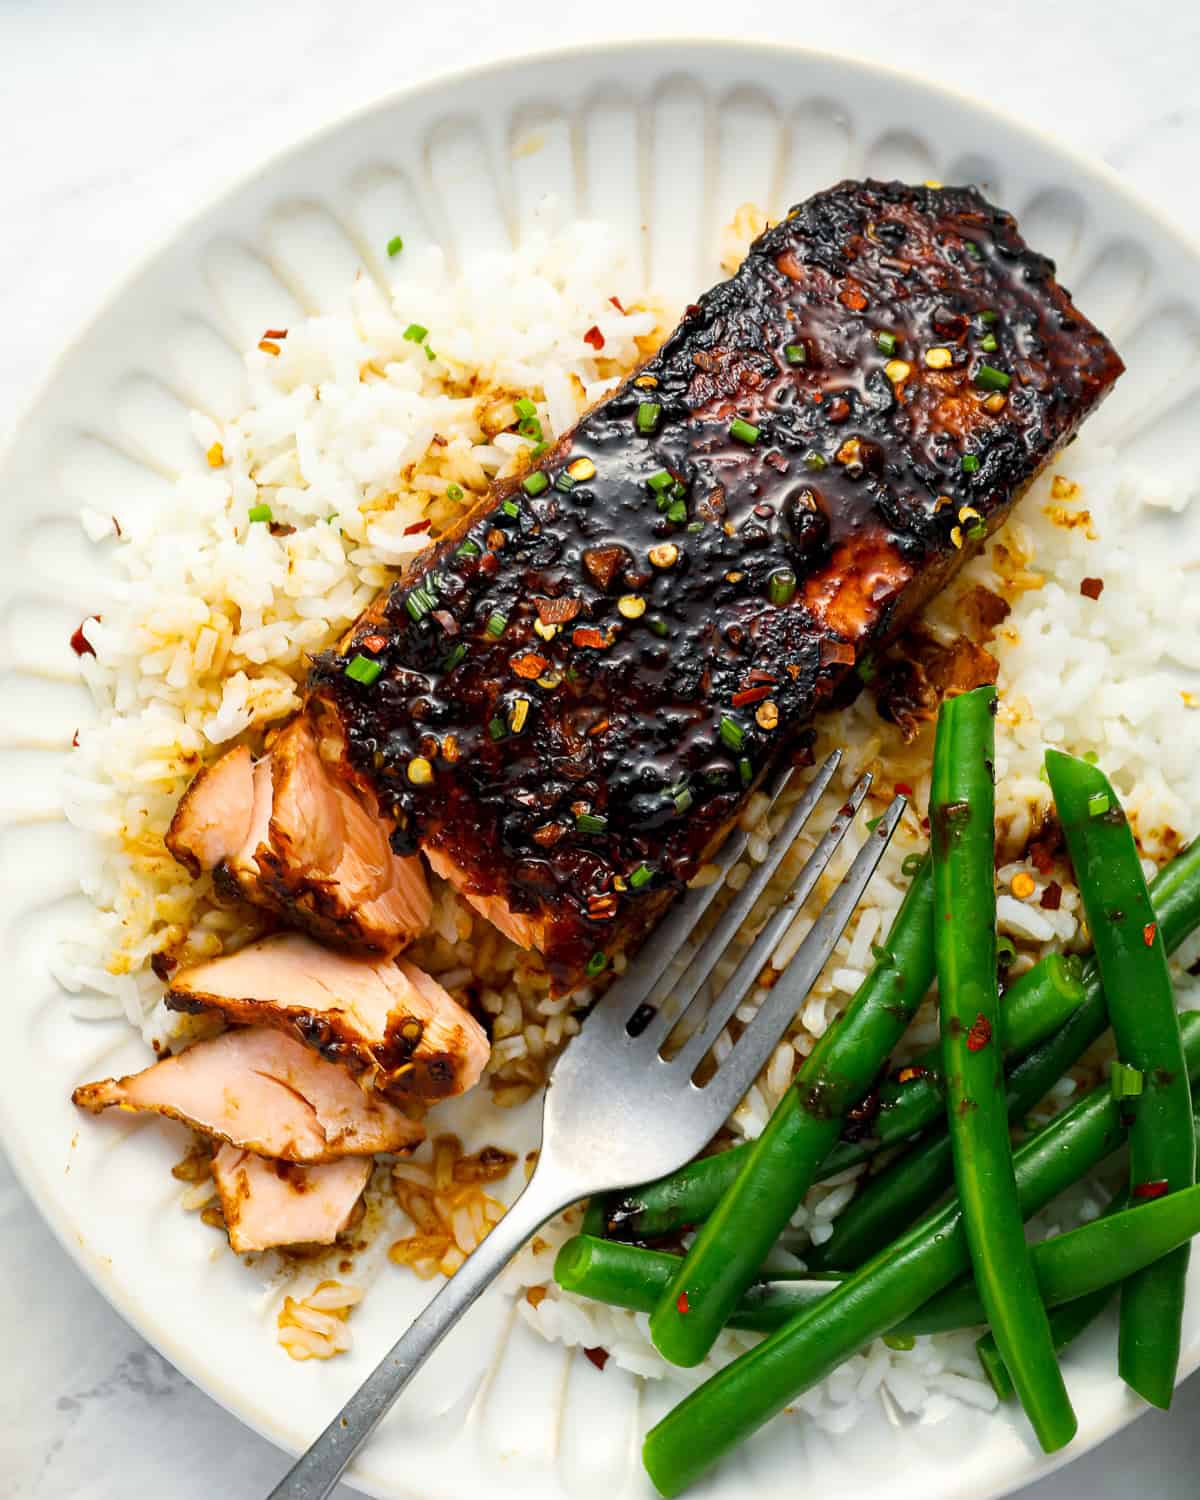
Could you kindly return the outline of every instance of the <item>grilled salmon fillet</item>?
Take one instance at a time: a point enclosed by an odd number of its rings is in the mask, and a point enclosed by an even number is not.
[[[541,948],[559,993],[603,971],[615,951],[637,942],[726,831],[766,769],[789,751],[817,711],[849,700],[875,654],[974,551],[1122,373],[1120,357],[1055,280],[1053,263],[1026,246],[1013,219],[972,190],[870,182],[846,182],[808,200],[758,239],[737,274],[702,297],[654,357],[540,458],[530,474],[503,482],[384,596],[311,675],[311,713],[337,719],[351,769],[395,822],[392,845],[404,854],[423,846],[434,866],[516,941]]]
[[[352,1157],[320,1165],[307,1166],[267,1159],[226,1144],[216,1153],[212,1168],[231,1247],[236,1253],[249,1253],[283,1246],[332,1244],[351,1223],[374,1166],[370,1158]]]
[[[166,837],[168,848],[193,874],[212,869],[218,889],[259,906],[325,942],[368,953],[391,954],[412,941],[427,925],[433,907],[420,858],[396,856],[388,843],[392,823],[380,815],[373,792],[340,775],[341,747],[334,745],[334,770],[327,765],[309,719],[300,715],[277,736],[269,752],[254,764],[247,748],[239,746],[196,776],[178,806]]]
[[[114,1106],[126,1111],[157,1113],[179,1121],[211,1138],[267,1157],[307,1164],[329,1162],[344,1156],[409,1150],[424,1138],[423,1128],[381,1097],[363,1090],[345,1068],[324,1059],[298,1040],[276,1029],[247,1027],[234,1029],[157,1062],[135,1075],[81,1085],[72,1095],[74,1104],[95,1114]]]
[[[169,1008],[186,1012],[212,1013],[233,1024],[275,1028],[317,1049],[328,1061],[348,1067],[364,1086],[395,1098],[430,1101],[467,1091],[478,1081],[491,1050],[480,1024],[433,978],[404,959],[372,959],[326,949],[300,934],[278,934],[251,943],[236,952],[174,973],[164,999]]]

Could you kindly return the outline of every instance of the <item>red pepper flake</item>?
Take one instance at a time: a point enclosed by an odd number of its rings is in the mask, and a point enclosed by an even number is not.
[[[263,338],[272,340],[285,339],[288,333],[288,329],[268,329],[263,333]]]
[[[765,683],[769,685],[775,685],[778,680],[775,675],[760,668],[752,668],[747,675],[747,681],[754,685]]]
[[[582,606],[579,598],[551,598],[535,597],[534,603],[540,622],[544,625],[567,623],[577,616]]]
[[[605,345],[605,338],[598,326],[594,325],[583,335],[584,341],[596,351],[603,349]]]
[[[967,1033],[966,1044],[969,1051],[976,1052],[983,1050],[990,1042],[992,1038],[992,1028],[990,1022],[981,1012],[972,1024]]]
[[[1165,1179],[1161,1179],[1139,1183],[1132,1188],[1132,1197],[1137,1200],[1154,1200],[1167,1195],[1169,1191],[1169,1182]]]
[[[602,631],[593,627],[577,627],[572,634],[573,644],[577,647],[589,647],[597,649],[606,649],[611,643]]]
[[[601,1347],[586,1347],[583,1351],[586,1358],[596,1367],[598,1371],[603,1372],[610,1357],[608,1351]]]
[[[1104,588],[1104,581],[1099,578],[1085,577],[1080,582],[1080,594],[1093,600],[1098,600]]]
[[[83,632],[83,624],[88,623],[85,619],[70,637],[70,646],[77,656],[96,655],[95,649],[87,639]],[[100,615],[93,615],[86,618],[98,621],[102,620]]]
[[[610,296],[609,301],[618,311],[624,315],[626,311],[618,297],[614,296]]]
[[[372,634],[362,638],[358,645],[363,649],[375,653],[384,650],[387,645],[387,638],[379,634]]]
[[[897,1082],[902,1084],[925,1077],[928,1071],[923,1065],[910,1065],[901,1069],[897,1075]]]
[[[1042,908],[1049,910],[1058,910],[1061,906],[1063,891],[1062,887],[1057,881],[1051,881],[1042,891],[1039,903]]]
[[[426,518],[405,527],[403,535],[408,536],[428,532],[431,528],[431,520]]]
[[[1142,935],[1144,943],[1147,947],[1153,946],[1157,932],[1157,923],[1149,923],[1144,926]]]
[[[533,651],[529,651],[513,657],[510,661],[510,665],[515,674],[523,678],[531,680],[538,678],[546,669],[549,664],[547,658]]]
[[[860,311],[866,308],[868,304],[868,300],[864,293],[856,286],[851,285],[839,294],[839,301],[847,308],[854,311]]]
[[[846,398],[838,397],[831,402],[827,413],[828,419],[831,423],[840,423],[846,420],[850,413],[850,406]]]
[[[79,732],[77,729],[73,735],[71,743],[73,749],[79,747]]]
[[[823,638],[820,643],[819,654],[819,661],[822,667],[835,664],[852,664],[855,659],[854,649],[850,644],[827,638]]]
[[[682,1315],[687,1315],[689,1311],[689,1302],[686,1290],[680,1293],[676,1303],[677,1311]]]
[[[771,684],[762,686],[745,689],[733,694],[731,702],[734,707],[741,707],[759,702],[769,696],[772,690]]]
[[[908,798],[912,798],[914,794],[912,787],[906,783],[902,782],[895,782],[894,789],[895,792]]]

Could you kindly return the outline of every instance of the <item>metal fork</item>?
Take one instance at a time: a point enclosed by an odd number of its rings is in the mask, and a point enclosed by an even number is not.
[[[873,873],[907,804],[896,796],[812,927],[726,1056],[701,1087],[692,1075],[743,1002],[835,852],[869,790],[870,776],[860,779],[795,880],[695,1029],[667,1056],[662,1047],[704,985],[833,779],[842,755],[839,750],[823,764],[773,840],[767,858],[735,896],[676,981],[667,985],[669,1003],[653,1004],[664,977],[713,901],[748,840],[741,832],[727,840],[717,861],[721,877],[679,900],[627,971],[615,982],[554,1066],[544,1101],[542,1143],[535,1172],[514,1205],[444,1286],[275,1489],[268,1500],[325,1500],[352,1458],[430,1354],[514,1255],[546,1221],[583,1197],[658,1177],[685,1164],[709,1141],[747,1092],[816,981]],[[789,780],[787,772],[770,788],[772,806]]]

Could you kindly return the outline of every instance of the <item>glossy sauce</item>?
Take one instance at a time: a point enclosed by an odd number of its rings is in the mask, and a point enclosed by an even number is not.
[[[859,685],[855,668],[948,578],[1121,373],[1119,357],[1054,282],[1052,263],[1025,248],[1012,219],[969,190],[847,183],[811,199],[758,240],[738,273],[700,299],[654,358],[542,458],[548,488],[531,496],[517,479],[504,482],[359,624],[344,654],[316,663],[313,685],[343,721],[351,761],[398,819],[397,847],[433,844],[469,873],[471,887],[543,920],[546,957],[558,989],[570,988],[640,936],[722,833],[765,768],[793,746],[816,710],[844,701]],[[383,663],[379,680],[363,686],[344,672],[356,653]],[[596,474],[573,483],[563,475],[583,458]],[[1009,376],[1006,390],[988,389],[984,365]]]

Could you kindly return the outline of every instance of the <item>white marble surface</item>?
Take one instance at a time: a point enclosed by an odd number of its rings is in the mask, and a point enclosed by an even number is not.
[[[429,73],[534,47],[638,34],[737,34],[850,52],[917,72],[972,93],[1109,162],[1186,229],[1200,235],[1194,164],[1200,145],[1200,12],[1182,0],[1103,6],[1092,0],[993,0],[969,7],[930,6],[908,0],[720,5],[711,0],[557,0],[552,6],[518,6],[511,0],[285,0],[211,0],[186,5],[160,0],[0,0],[0,438],[19,411],[31,385],[117,277],[184,217],[259,160],[351,108]],[[128,1329],[82,1277],[37,1217],[0,1155],[0,1326],[5,1332],[0,1392],[0,1500],[108,1500],[142,1494],[181,1500],[264,1494],[284,1467],[278,1454],[196,1390]],[[1200,1375],[1180,1392],[1171,1418],[1150,1417],[1032,1491],[1029,1500],[1113,1500],[1137,1492],[1168,1500],[1194,1495],[1200,1460]]]

